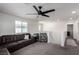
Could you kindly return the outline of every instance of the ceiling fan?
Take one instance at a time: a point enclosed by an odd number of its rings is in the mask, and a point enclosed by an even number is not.
[[[55,9],[47,10],[48,11],[44,11],[40,10],[42,9],[42,6],[38,6],[38,9],[34,4],[33,7],[37,12],[37,14],[42,16],[49,17],[49,15],[46,15],[47,13],[55,11]],[[35,15],[34,13],[33,15]]]

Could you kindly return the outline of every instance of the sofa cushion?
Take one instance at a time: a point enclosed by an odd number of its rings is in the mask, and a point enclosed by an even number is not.
[[[2,45],[0,46],[8,48],[9,47],[20,44],[27,41],[28,40],[22,40],[14,42],[13,42]]]
[[[2,36],[2,43],[7,43],[14,42],[14,35],[6,35]]]
[[[14,45],[17,45],[17,42],[12,42],[14,43],[8,43],[0,46],[6,48],[10,47]]]
[[[24,34],[20,34],[14,35],[4,35],[0,37],[0,45],[3,44],[9,43],[21,40],[23,40],[25,35],[29,35],[29,38],[32,36],[28,33]]]
[[[29,40],[21,40],[16,42],[19,44],[27,41]]]
[[[23,40],[24,39],[24,35],[20,34],[19,35],[15,35],[14,41],[15,40],[16,41]]]
[[[2,37],[0,35],[0,46],[2,43]]]

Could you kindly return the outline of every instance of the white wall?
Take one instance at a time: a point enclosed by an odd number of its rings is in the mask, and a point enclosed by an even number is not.
[[[15,20],[20,20],[21,21],[28,22],[28,32],[32,33],[37,31],[37,28],[38,30],[36,23],[38,22],[36,20],[26,19],[20,18],[15,16],[7,15],[9,14],[0,13],[0,35],[11,34],[15,34]]]
[[[74,37],[75,39],[79,40],[78,22],[79,23],[79,20],[78,19],[73,19],[73,20],[67,19],[67,20],[64,20],[64,21],[62,20],[61,21],[50,21],[51,19],[49,19],[49,22],[48,21],[40,21],[43,22],[44,25],[44,30],[46,30],[47,32],[49,32],[50,39],[49,40],[50,43],[56,43],[56,44],[61,44],[61,46],[64,46],[64,41],[65,41],[65,32],[67,31],[67,24],[73,24],[74,25],[74,29],[73,32],[74,32]],[[47,23],[46,22],[47,22]],[[46,23],[46,24],[45,24]],[[50,24],[49,24],[50,23]]]
[[[74,38],[78,40],[79,42],[79,18],[75,21],[74,26]]]

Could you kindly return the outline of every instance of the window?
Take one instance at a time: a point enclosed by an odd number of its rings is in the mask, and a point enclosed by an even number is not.
[[[15,21],[15,33],[23,33],[27,32],[27,22],[17,21]]]

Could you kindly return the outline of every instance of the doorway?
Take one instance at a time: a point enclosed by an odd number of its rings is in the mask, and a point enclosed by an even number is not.
[[[67,36],[71,38],[73,38],[73,24],[67,24]]]

